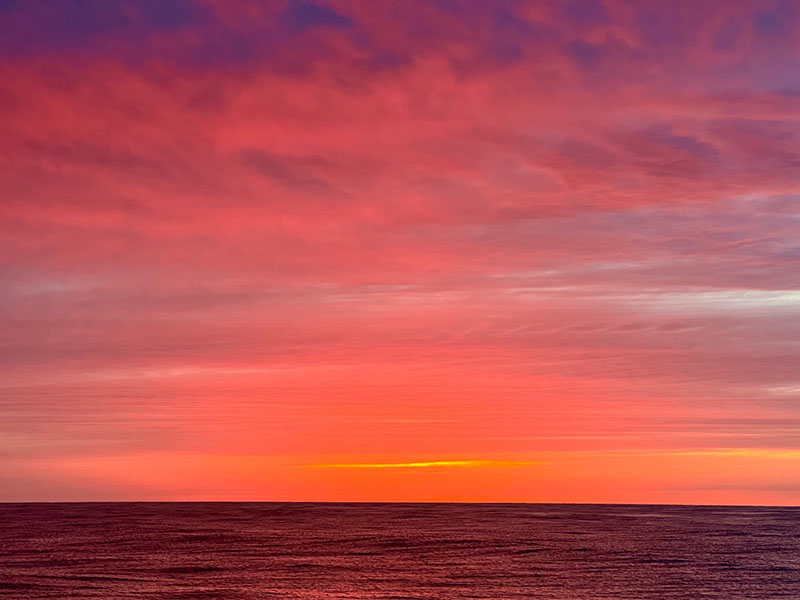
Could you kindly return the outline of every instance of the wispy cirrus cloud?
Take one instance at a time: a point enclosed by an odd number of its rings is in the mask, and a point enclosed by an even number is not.
[[[426,468],[498,468],[538,466],[539,462],[519,461],[485,460],[438,460],[436,461],[412,462],[386,463],[339,463],[304,465],[309,468],[336,469],[403,469]]]
[[[768,449],[791,448],[798,409],[800,150],[798,12],[791,2],[541,2],[286,2],[120,2],[66,8],[45,2],[7,3],[0,9],[7,33],[0,44],[0,316],[0,452],[19,460],[112,456],[178,452],[259,455],[266,462],[314,454],[314,464],[335,464],[334,456],[397,456],[526,456],[539,451],[661,449],[676,438],[690,450],[731,444]],[[323,498],[336,468],[303,471]],[[620,468],[635,485],[646,478],[639,464]],[[408,467],[362,467],[368,476]]]

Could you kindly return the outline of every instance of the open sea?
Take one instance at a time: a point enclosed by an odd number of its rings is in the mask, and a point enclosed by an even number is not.
[[[506,599],[597,600],[800,599],[800,508],[498,504],[160,503],[0,504],[0,596],[1,600],[80,599],[239,600],[272,599]]]

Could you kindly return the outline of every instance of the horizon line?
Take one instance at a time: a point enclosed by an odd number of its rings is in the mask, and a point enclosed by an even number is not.
[[[412,501],[384,500],[367,501],[363,500],[348,501],[344,500],[337,501],[323,500],[69,500],[9,501],[0,501],[0,505],[75,504],[313,504],[340,505],[344,504],[415,505],[517,505],[562,506],[615,506],[725,508],[793,508],[800,509],[800,504],[712,504],[640,502],[559,502],[529,501],[440,501],[434,500]]]

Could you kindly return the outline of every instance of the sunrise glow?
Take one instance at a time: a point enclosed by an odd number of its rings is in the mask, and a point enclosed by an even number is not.
[[[355,500],[799,504],[800,491],[800,3],[775,0],[679,2],[294,1],[93,2],[79,22],[58,2],[0,2],[4,33],[0,51],[0,500]]]

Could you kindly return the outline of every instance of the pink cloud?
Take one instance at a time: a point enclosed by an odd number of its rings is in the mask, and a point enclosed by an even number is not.
[[[4,443],[0,453],[16,461],[55,460],[53,483],[38,476],[13,488],[56,498],[64,475],[86,460],[98,460],[81,495],[113,479],[115,488],[165,496],[195,492],[162,488],[166,480],[119,483],[105,471],[108,457],[144,458],[149,452],[294,457],[313,455],[318,463],[530,459],[535,452],[679,450],[683,448],[793,448],[797,425],[798,201],[797,15],[781,3],[684,3],[666,14],[653,5],[606,1],[576,9],[567,3],[465,3],[455,12],[445,3],[415,3],[413,11],[368,2],[334,2],[301,10],[263,3],[188,3],[186,12],[168,17],[129,9],[124,22],[106,14],[93,34],[59,33],[35,6],[11,17],[43,34],[32,46],[19,40],[0,55],[0,152],[6,167],[0,175],[0,352]],[[637,458],[625,486],[646,485]],[[305,491],[323,495],[333,488],[309,480]],[[674,481],[682,498],[700,484]]]

